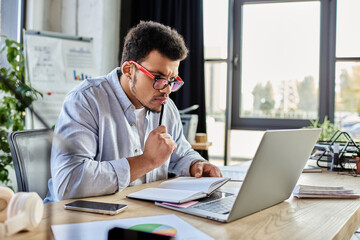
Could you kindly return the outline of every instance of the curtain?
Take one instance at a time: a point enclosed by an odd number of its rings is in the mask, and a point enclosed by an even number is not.
[[[125,36],[129,29],[139,23],[140,20],[150,20],[158,22],[176,29],[184,38],[186,45],[189,50],[189,54],[187,58],[180,63],[179,74],[185,83],[180,91],[170,94],[170,96],[180,110],[191,106],[195,104],[199,104],[199,108],[191,113],[198,114],[199,119],[197,132],[206,133],[206,116],[205,97],[204,64],[203,41],[203,4],[202,0],[122,0],[121,12],[120,35],[120,46],[119,63],[121,60],[121,54]],[[207,158],[207,151],[201,154]]]

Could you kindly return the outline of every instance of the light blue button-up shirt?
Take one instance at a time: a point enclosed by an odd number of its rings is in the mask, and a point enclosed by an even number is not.
[[[128,98],[120,85],[116,69],[106,76],[85,81],[69,93],[65,100],[56,125],[54,138],[51,156],[51,173],[52,177],[49,181],[49,193],[44,202],[57,201],[63,199],[105,195],[117,192],[130,185],[141,183],[141,181],[130,182],[130,167],[126,158],[142,154],[141,144],[136,124],[135,107]],[[161,166],[147,173],[145,177],[146,183],[167,178],[168,171],[180,175],[190,176],[189,169],[192,163],[198,160],[204,160],[199,153],[193,150],[183,134],[183,130],[179,112],[173,101],[169,99],[165,105],[162,123],[177,144],[177,148],[168,161]],[[147,111],[144,123],[145,141],[150,132],[158,126],[160,114]]]

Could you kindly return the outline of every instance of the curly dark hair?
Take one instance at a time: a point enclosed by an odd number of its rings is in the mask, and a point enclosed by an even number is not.
[[[188,53],[188,49],[185,45],[183,37],[175,30],[169,27],[159,23],[151,21],[140,21],[140,23],[134,27],[130,29],[125,38],[122,56],[121,65],[126,61],[131,60],[136,61],[140,63],[145,59],[152,50],[156,50],[163,55],[167,57],[172,60],[181,60],[185,59]]]

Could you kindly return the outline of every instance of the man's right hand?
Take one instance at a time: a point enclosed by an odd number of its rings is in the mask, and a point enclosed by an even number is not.
[[[171,136],[166,131],[166,127],[162,125],[151,131],[145,143],[143,155],[144,158],[149,161],[151,165],[155,168],[159,167],[167,161],[172,153],[176,150],[177,144],[172,140]]]
[[[172,140],[171,136],[166,132],[166,126],[159,126],[150,133],[145,143],[144,150],[143,154],[136,156],[127,158],[130,166],[130,182],[134,181],[148,172],[163,165],[169,158],[171,154],[175,151],[177,147],[176,143]]]

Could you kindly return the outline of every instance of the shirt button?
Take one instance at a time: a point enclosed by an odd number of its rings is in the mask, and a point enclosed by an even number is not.
[[[132,107],[131,105],[130,109],[134,109],[133,105]]]
[[[138,149],[135,149],[135,153],[139,152],[138,151]]]
[[[131,126],[135,126],[135,125],[134,121],[132,124],[131,122]]]

